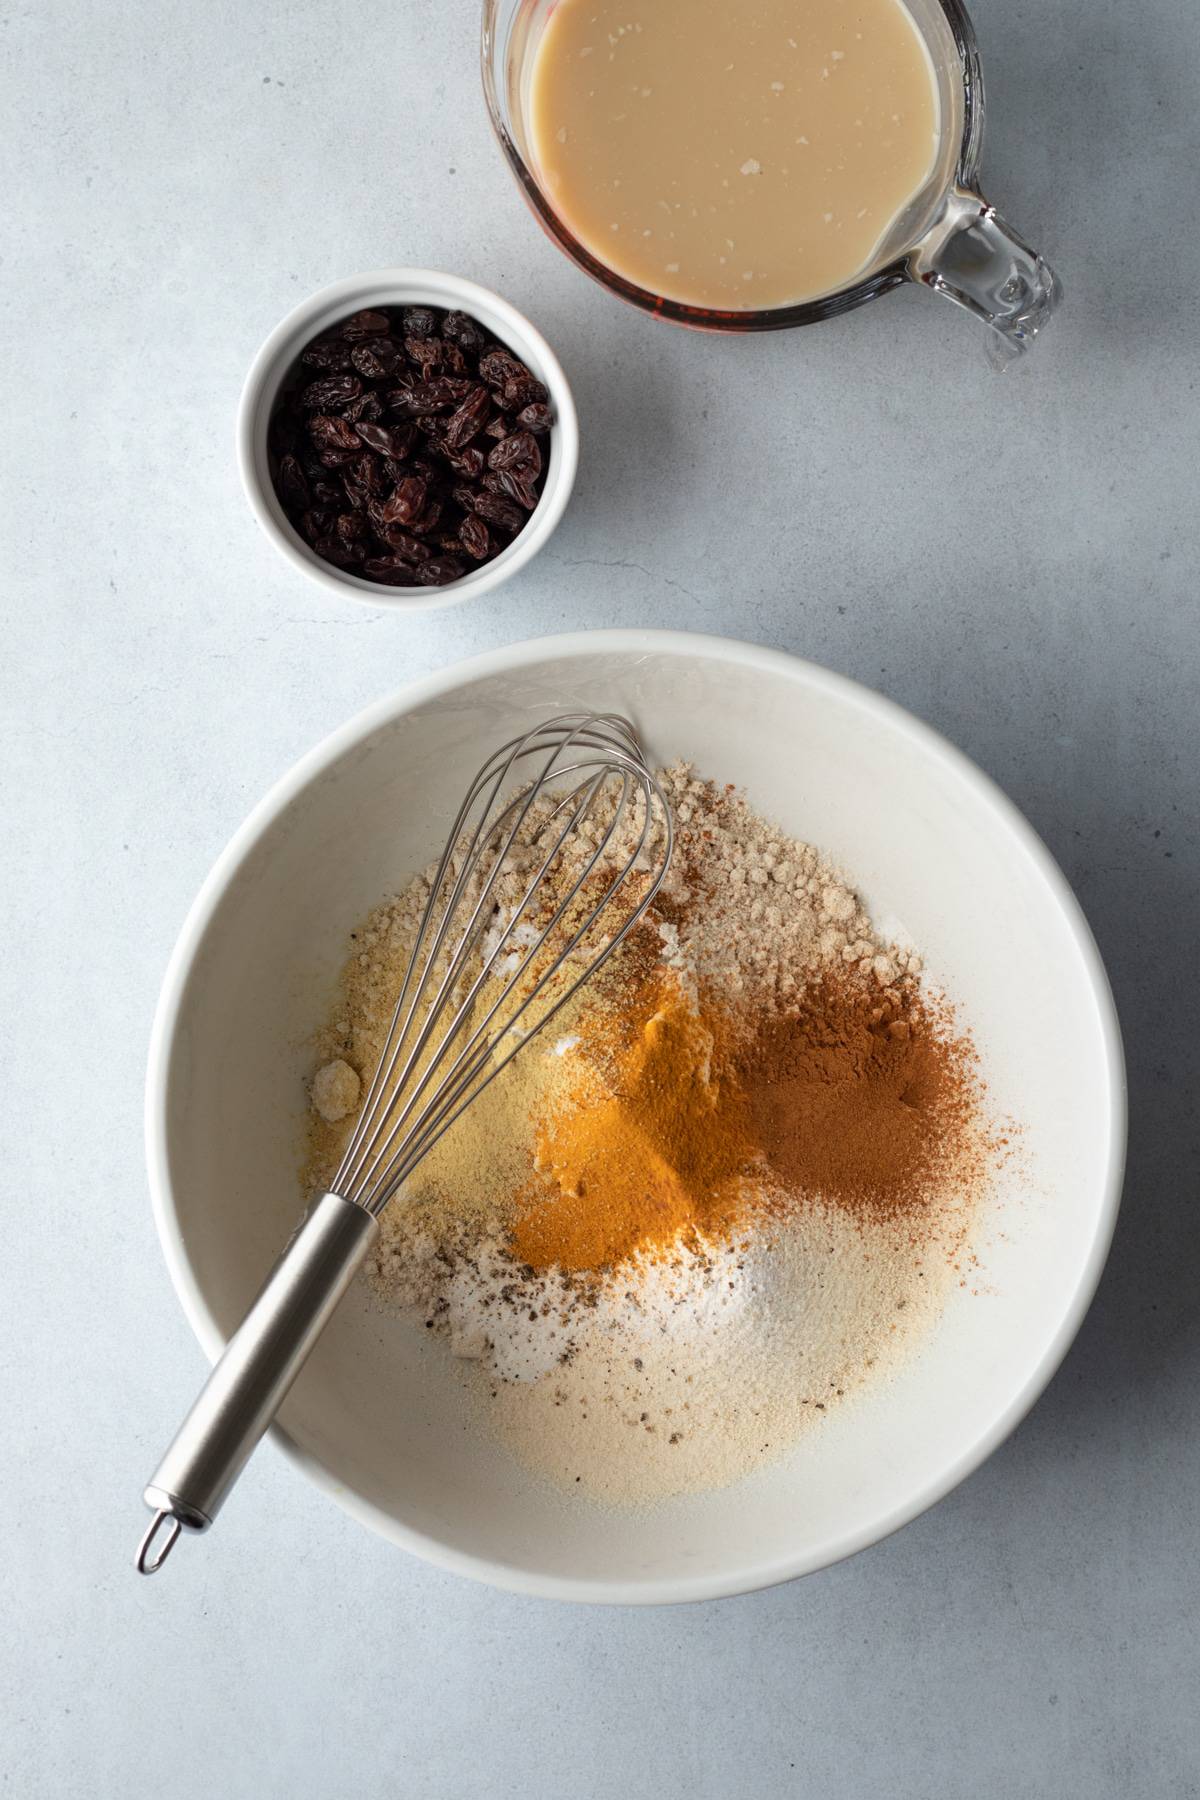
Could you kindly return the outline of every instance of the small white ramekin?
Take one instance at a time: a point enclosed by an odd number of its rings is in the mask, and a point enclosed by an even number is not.
[[[509,303],[486,288],[450,274],[417,268],[398,268],[350,276],[323,289],[296,307],[272,332],[254,360],[244,386],[237,422],[237,452],[242,481],[252,510],[271,541],[293,565],[331,592],[354,600],[399,611],[431,610],[485,595],[525,566],[551,536],[569,502],[578,463],[578,421],[572,394],[559,361],[541,334]],[[525,363],[549,391],[553,415],[543,493],[523,530],[497,557],[441,588],[394,588],[373,582],[321,560],[292,527],[273,488],[267,457],[268,425],[283,378],[309,342],[339,320],[365,308],[422,305],[466,311]]]

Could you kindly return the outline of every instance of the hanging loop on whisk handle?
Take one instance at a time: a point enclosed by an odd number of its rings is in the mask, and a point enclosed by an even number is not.
[[[273,1269],[159,1465],[143,1497],[157,1515],[138,1550],[137,1568],[151,1574],[161,1567],[182,1529],[201,1531],[207,1529],[287,1393],[378,1234],[379,1222],[364,1208],[328,1192],[311,1209]],[[157,1554],[151,1557],[151,1546],[166,1519],[173,1523]]]

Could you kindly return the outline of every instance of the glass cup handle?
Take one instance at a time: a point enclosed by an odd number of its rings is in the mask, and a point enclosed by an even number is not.
[[[965,308],[988,326],[988,354],[993,366],[1002,369],[1028,349],[1062,300],[1061,282],[1043,258],[1019,237],[979,192],[957,185],[950,190],[944,208],[926,235],[910,250],[905,260],[907,276]]]

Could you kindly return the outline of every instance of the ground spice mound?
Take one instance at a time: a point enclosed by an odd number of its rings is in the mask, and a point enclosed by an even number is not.
[[[977,1060],[969,1039],[956,1032],[948,1008],[936,1008],[911,986],[884,990],[856,976],[832,970],[813,984],[791,1014],[765,1022],[741,1049],[736,1067],[746,1093],[753,1130],[774,1175],[789,1193],[819,1195],[826,1201],[880,1215],[917,1217],[928,1208],[933,1184],[958,1170],[964,1175],[974,1155],[979,1103]]]
[[[715,1033],[702,1016],[690,1010],[675,981],[629,996],[628,1012],[644,1020],[625,1054],[619,1057],[608,1089],[597,1081],[593,1062],[613,1030],[602,1010],[582,1028],[601,1040],[588,1046],[584,1067],[556,1098],[535,1135],[535,1163],[546,1179],[529,1191],[510,1231],[514,1255],[536,1270],[555,1265],[576,1272],[616,1266],[636,1252],[664,1251],[682,1241],[725,1236],[744,1210],[741,1191],[757,1160],[746,1097],[739,1085],[714,1069]]]
[[[514,1257],[538,1272],[555,1266],[576,1275],[616,1268],[631,1257],[658,1258],[701,1243],[727,1243],[765,1209],[777,1216],[817,1199],[865,1217],[903,1218],[918,1227],[940,1183],[967,1176],[977,1151],[978,1085],[973,1047],[910,981],[882,989],[876,980],[839,968],[822,974],[787,1012],[762,1018],[750,1009],[691,1004],[674,976],[626,989],[580,1019],[568,1077],[534,1127],[536,1178],[517,1199],[508,1238]]]

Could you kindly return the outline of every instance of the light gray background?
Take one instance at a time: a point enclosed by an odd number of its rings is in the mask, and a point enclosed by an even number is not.
[[[0,1624],[0,1792],[18,1796],[423,1796],[468,1800],[667,1796],[1185,1796],[1200,1792],[1195,1675],[1198,1454],[1196,878],[1199,263],[1193,231],[1200,35],[1194,0],[981,0],[976,11],[990,88],[989,189],[1062,270],[1070,302],[1029,367],[997,379],[968,320],[915,290],[808,333],[726,342],[657,327],[595,289],[541,239],[492,145],[478,88],[473,1],[195,0],[107,7],[22,0],[0,24],[4,133],[0,499],[4,516],[4,1127]],[[720,630],[792,649],[880,687],[950,734],[1015,796],[1075,881],[1108,962],[1127,1035],[1133,1138],[1124,1213],[1101,1294],[1061,1375],[1013,1441],[932,1514],[847,1565],[758,1597],[674,1611],[587,1611],[519,1600],[435,1572],[360,1531],[266,1448],[210,1541],[190,1544],[154,1584],[132,1574],[142,1484],[202,1369],[152,1233],[139,1137],[143,1062],[155,994],[175,932],[208,865],[248,808],[297,755],[367,701],[467,652],[560,628],[628,623]],[[260,341],[295,300],[343,273],[404,261],[445,267],[497,287],[545,329],[576,387],[585,447],[576,500],[549,550],[516,583],[477,605],[414,622],[330,601],[277,558],[246,512],[233,466],[232,423],[240,380]]]

